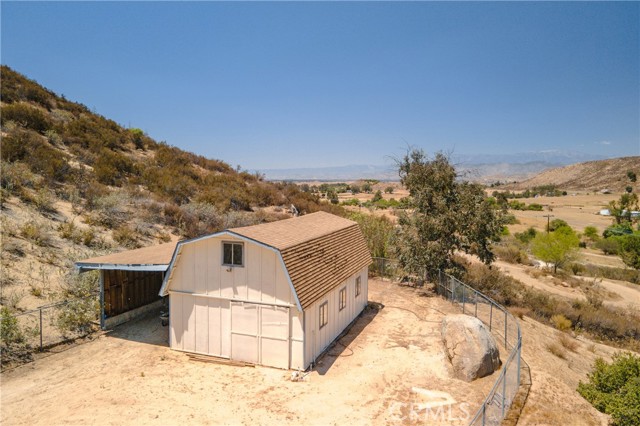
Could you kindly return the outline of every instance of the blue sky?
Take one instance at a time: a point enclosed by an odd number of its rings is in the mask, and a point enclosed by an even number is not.
[[[248,169],[337,166],[348,164],[383,164],[388,156],[400,155],[408,145],[463,154],[510,153],[555,149],[572,150],[607,156],[640,155],[640,3],[519,3],[509,2],[449,3],[427,2],[387,3],[207,3],[203,2],[23,3],[2,1],[1,62],[61,94],[127,126],[143,128],[153,138]]]

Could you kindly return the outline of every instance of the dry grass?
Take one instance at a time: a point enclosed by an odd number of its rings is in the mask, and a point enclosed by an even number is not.
[[[547,344],[547,350],[551,353],[557,357],[561,359],[566,360],[566,351],[564,347],[558,342],[554,342]]]
[[[558,336],[558,341],[562,347],[572,352],[576,353],[579,346],[579,345],[578,341],[572,337],[565,333],[560,333]]]
[[[550,319],[555,328],[561,331],[567,331],[571,329],[572,323],[568,318],[561,314],[555,314]]]
[[[520,319],[523,319],[523,317],[530,314],[531,310],[531,309],[524,307],[510,307],[512,308],[508,308],[509,312],[516,317]]]

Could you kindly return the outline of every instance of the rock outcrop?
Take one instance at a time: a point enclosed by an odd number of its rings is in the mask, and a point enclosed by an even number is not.
[[[452,365],[455,377],[469,382],[491,374],[501,366],[498,347],[495,340],[486,326],[478,319],[474,317],[460,314],[461,315],[448,315],[443,319],[441,333],[447,355]]]

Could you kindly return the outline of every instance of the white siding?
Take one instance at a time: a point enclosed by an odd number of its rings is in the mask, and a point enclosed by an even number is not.
[[[305,367],[309,366],[342,332],[362,311],[366,307],[368,300],[368,268],[364,268],[359,272],[335,288],[328,294],[314,303],[304,311],[305,337],[304,345],[305,359]],[[323,327],[319,329],[319,309],[324,302],[328,302],[328,323]],[[341,312],[339,308],[339,291],[346,287],[347,295],[346,306]],[[355,282],[357,276],[361,276],[361,292],[359,296],[355,297]]]
[[[260,245],[228,237],[215,237],[183,244],[174,266],[170,284],[170,345],[173,349],[213,355],[282,368],[304,369],[304,339],[301,314],[295,305],[295,297],[291,290],[286,272],[277,253]],[[222,266],[222,241],[241,241],[244,245],[244,267]]]
[[[295,304],[295,298],[292,293],[286,274],[277,254],[272,250],[250,242],[244,242],[244,267],[228,267],[222,265],[222,241],[244,241],[227,237],[215,237],[192,242],[182,245],[179,257],[176,260],[170,283],[170,290],[221,297],[227,299],[234,299],[244,301],[288,305]]]

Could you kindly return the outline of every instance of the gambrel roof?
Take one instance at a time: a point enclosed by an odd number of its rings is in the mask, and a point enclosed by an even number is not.
[[[294,218],[265,224],[229,229],[231,233],[249,238],[279,250],[302,308],[304,309],[363,268],[369,265],[372,260],[366,243],[357,223],[325,212],[318,212]]]
[[[166,295],[175,258],[182,245],[194,241],[224,235],[230,235],[266,246],[279,253],[301,309],[305,309],[347,279],[369,265],[372,260],[365,240],[356,222],[324,212],[317,212],[311,214],[275,222],[231,229],[192,240],[181,241],[177,246],[160,294]]]

